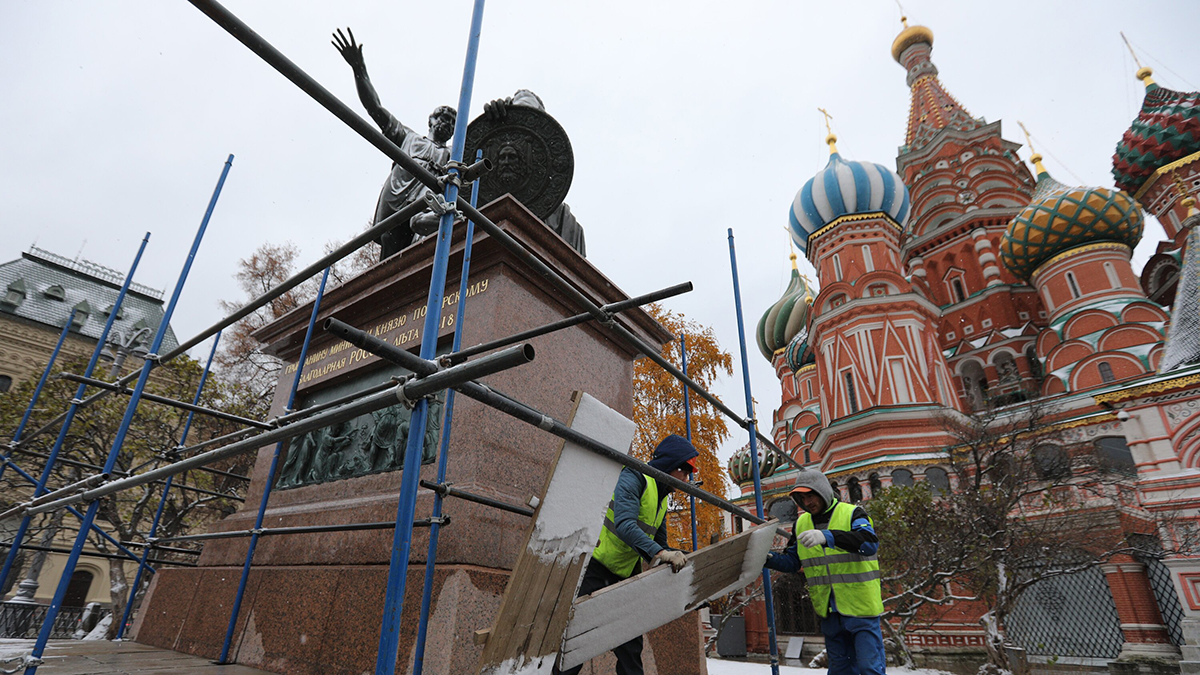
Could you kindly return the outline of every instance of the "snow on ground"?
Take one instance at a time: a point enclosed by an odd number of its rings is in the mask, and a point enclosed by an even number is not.
[[[0,659],[4,659],[13,656],[19,656],[30,652],[34,644],[34,640],[20,639],[0,639]]]
[[[771,671],[768,663],[730,660],[715,658],[707,658],[708,675],[769,675]],[[943,671],[930,669],[887,666],[888,675],[951,675]],[[827,668],[812,668],[780,665],[780,675],[826,675]]]

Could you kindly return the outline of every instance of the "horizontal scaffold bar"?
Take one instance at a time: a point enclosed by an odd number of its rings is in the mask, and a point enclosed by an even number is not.
[[[571,327],[595,318],[592,314],[584,312],[549,324],[485,343],[466,348],[446,355],[451,363],[457,363],[472,356]],[[664,289],[633,298],[608,304],[601,307],[605,312],[614,314],[689,292],[694,288],[692,282],[685,282]]]
[[[143,392],[140,398],[150,401],[236,423],[242,425],[262,429],[272,428],[270,424],[209,408],[149,393]],[[69,380],[86,384],[99,389],[103,389],[129,396],[133,393],[131,389],[101,380],[82,376],[71,373],[61,373],[59,377]]]
[[[49,547],[31,544],[22,544],[19,549],[62,554],[70,554],[72,549],[66,548]],[[116,560],[131,561],[127,555],[84,550],[80,555],[86,557],[102,558]],[[196,567],[195,563],[154,559],[154,564],[165,564],[192,567]],[[0,543],[0,548],[8,549],[11,543]],[[147,564],[147,568],[152,574],[157,572]],[[135,557],[132,562],[139,562]]]
[[[362,523],[280,527],[270,528],[262,528],[257,532],[259,536],[263,536],[370,530],[394,529],[396,525],[393,521]],[[254,529],[215,532],[157,539],[153,546],[155,548],[165,548],[157,545],[162,542],[193,542],[219,539],[249,537],[256,533]],[[428,527],[431,523],[431,519],[415,520],[414,527]],[[445,526],[450,523],[449,516],[444,516],[438,524]]]
[[[512,504],[452,487],[448,484],[420,480],[421,486],[439,493],[444,497],[449,496],[529,517],[534,516],[534,509]]]
[[[274,443],[287,440],[311,431],[394,405],[398,402],[409,403],[442,390],[456,387],[465,382],[509,369],[533,361],[535,351],[530,344],[515,346],[445,370],[438,370],[435,365],[428,375],[408,380],[384,391],[366,396],[338,408],[213,449],[146,472],[117,480],[55,501],[29,508],[28,513],[33,514],[52,511],[65,506],[93,500],[137,486],[158,481],[167,477]],[[425,364],[429,362],[413,357]]]

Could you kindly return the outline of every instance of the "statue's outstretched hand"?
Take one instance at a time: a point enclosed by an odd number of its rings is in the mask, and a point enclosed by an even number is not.
[[[346,31],[348,38],[342,33],[340,28],[334,33],[332,43],[349,65],[357,72],[365,69],[365,63],[362,52],[363,45],[357,44],[351,30],[347,27]]]

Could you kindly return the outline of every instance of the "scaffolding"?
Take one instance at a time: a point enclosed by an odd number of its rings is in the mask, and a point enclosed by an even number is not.
[[[228,156],[142,367],[110,384],[91,376],[150,236],[143,239],[84,374],[65,377],[80,384],[66,411],[30,433],[24,431],[70,326],[70,317],[20,424],[1,459],[0,476],[10,466],[34,487],[33,497],[0,516],[22,516],[0,574],[0,586],[8,579],[18,550],[34,547],[23,542],[32,516],[65,508],[80,521],[79,532],[31,653],[20,663],[26,675],[36,674],[66,593],[67,585],[92,530],[118,548],[120,558],[137,562],[137,573],[116,636],[122,637],[145,573],[154,574],[156,564],[190,564],[149,560],[152,551],[187,551],[166,544],[248,536],[250,540],[218,662],[226,664],[258,538],[312,532],[387,529],[394,530],[375,671],[378,675],[395,674],[401,616],[414,527],[430,527],[413,673],[422,672],[439,530],[451,521],[442,511],[444,498],[460,499],[530,517],[535,511],[446,485],[455,394],[460,394],[688,494],[693,509],[692,544],[697,547],[694,516],[696,499],[756,524],[765,523],[757,448],[760,443],[800,470],[804,468],[758,430],[753,407],[733,231],[727,231],[747,416],[741,416],[686,374],[686,343],[680,342],[683,370],[676,368],[656,349],[613,319],[620,312],[691,291],[690,282],[600,307],[476,208],[475,191],[467,202],[458,194],[489,165],[478,154],[471,168],[462,163],[485,0],[474,2],[448,172],[438,176],[416,162],[221,5],[212,0],[188,1],[440,198],[411,203],[165,354],[158,352],[234,158]],[[694,393],[747,432],[754,479],[754,514],[692,484],[675,478],[575,430],[540,411],[478,382],[480,378],[531,362],[536,354],[527,340],[589,321],[671,374],[684,385],[687,436],[691,434],[689,393]],[[320,329],[413,373],[300,411],[293,407],[331,266],[431,205],[441,214],[426,307],[443,306],[453,228],[461,215],[467,226],[451,353],[435,359],[440,312],[427,312],[417,356],[332,317],[320,323]],[[351,524],[263,528],[263,522],[282,449],[290,438],[396,404],[397,400],[412,408],[395,521]],[[198,405],[222,331],[320,272],[321,276],[284,414],[263,422]],[[475,227],[540,275],[545,284],[585,312],[529,331],[464,349],[461,344]],[[250,478],[208,466],[220,460],[258,450],[271,443],[275,445],[253,529],[156,538],[164,506],[171,489],[198,489],[174,484],[174,478],[185,471],[202,470],[245,481]],[[130,397],[104,466],[83,465],[98,471],[85,480],[48,492],[46,484],[56,463],[69,461],[58,456],[77,411],[115,392]],[[136,411],[143,401],[189,411],[178,447],[162,453],[170,462],[145,471],[117,472],[116,465]],[[101,498],[150,483],[164,486],[140,556],[112,538],[94,523]],[[210,338],[215,339],[191,404],[145,393],[150,372]],[[429,397],[448,390],[435,482],[421,481],[418,472],[429,410]],[[245,428],[188,446],[187,436],[197,413],[234,423]],[[770,574],[763,570],[772,673],[779,674]],[[46,460],[40,479],[22,470],[12,458],[15,453],[41,456]],[[432,517],[416,520],[415,501],[421,487],[435,493]],[[59,429],[53,449],[45,456],[26,447],[34,437]],[[89,387],[98,390],[84,399]]]

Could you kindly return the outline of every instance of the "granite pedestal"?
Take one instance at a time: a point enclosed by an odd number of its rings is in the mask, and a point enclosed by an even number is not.
[[[236,662],[285,673],[360,673],[373,670],[393,531],[376,530],[262,537],[258,545],[231,652]],[[470,638],[476,630],[490,626],[529,522],[529,518],[450,498],[443,508],[453,521],[440,534],[425,669],[431,675],[473,673],[480,650]],[[537,355],[533,363],[487,378],[489,385],[562,420],[569,414],[571,391],[582,389],[617,411],[632,417],[632,369],[638,354],[603,327],[591,322],[532,340]],[[164,569],[156,576],[135,625],[136,641],[213,658],[219,653],[249,539],[209,540],[196,568]],[[462,396],[456,400],[447,476],[455,487],[522,505],[542,492],[559,439]],[[415,353],[419,346],[435,242],[431,237],[325,293],[318,322],[332,316]],[[492,238],[477,230],[473,247],[463,346],[481,343],[582,312]],[[273,491],[264,527],[340,524],[395,520],[401,472],[395,469]],[[629,297],[518,203],[507,195],[484,207],[483,212],[599,305]],[[336,388],[373,385],[391,376],[391,366],[320,331],[314,337],[298,396],[300,408]],[[647,673],[703,673],[698,617],[691,615],[662,629],[647,642]],[[399,662],[411,668],[428,540],[426,529],[416,529],[406,589]],[[295,364],[312,306],[306,304],[256,332],[255,337],[286,362]],[[259,449],[246,502],[237,513],[213,525],[212,532],[252,529],[274,446]],[[439,349],[448,348],[457,302],[465,228],[458,226],[452,243],[447,296],[440,323]],[[672,336],[640,309],[616,319],[638,336],[658,347]],[[282,414],[295,368],[285,369],[275,393],[272,415]],[[430,516],[434,495],[423,488],[417,498],[417,519]],[[422,479],[435,480],[435,465],[419,467]],[[597,673],[612,669],[599,661]]]

